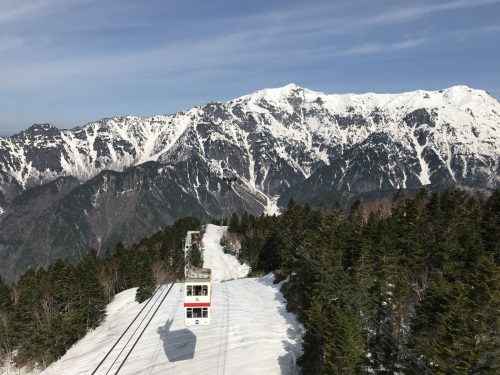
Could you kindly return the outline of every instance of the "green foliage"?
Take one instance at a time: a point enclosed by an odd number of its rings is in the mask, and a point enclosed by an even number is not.
[[[16,361],[18,365],[39,364],[46,366],[63,355],[70,347],[90,330],[98,326],[104,319],[106,306],[115,294],[132,287],[137,287],[136,300],[141,302],[150,297],[158,284],[153,271],[153,264],[162,266],[155,268],[159,275],[164,275],[158,282],[163,282],[165,276],[172,276],[172,267],[182,265],[183,257],[182,242],[188,230],[201,229],[201,223],[195,218],[189,217],[180,220],[172,225],[132,246],[127,247],[119,241],[104,257],[98,257],[96,252],[92,250],[75,265],[66,259],[62,259],[45,269],[34,270],[29,268],[14,285],[8,286],[0,278],[0,359],[6,353],[17,350]]]
[[[138,288],[136,294],[136,301],[141,303],[151,297],[156,287],[156,283],[153,276],[151,261],[149,257],[141,257],[138,262],[137,265],[140,271],[138,277],[137,284]]]
[[[498,332],[500,303],[500,192],[495,192],[486,200],[475,199],[461,190],[436,195],[422,190],[413,198],[400,191],[383,206],[367,206],[358,201],[345,213],[338,205],[329,210],[298,206],[291,200],[282,216],[231,215],[228,230],[242,243],[237,256],[250,265],[255,276],[272,271],[289,280],[283,287],[288,309],[296,313],[306,329],[303,346],[304,352],[298,362],[306,374],[359,374],[423,373],[425,368],[439,374],[494,374],[500,371]],[[26,271],[16,284],[6,285],[0,278],[0,356],[16,349],[18,364],[37,363],[48,364],[59,357],[89,330],[98,325],[104,317],[106,305],[115,294],[132,287],[137,287],[136,301],[142,302],[150,297],[158,283],[171,276],[173,269],[184,262],[182,242],[187,231],[200,229],[201,225],[197,218],[185,218],[132,246],[119,243],[102,258],[91,252],[76,265],[62,259],[46,269]],[[193,264],[200,266],[204,263],[198,248],[193,250]],[[325,273],[320,273],[307,259],[312,259]]]
[[[499,270],[500,248],[500,194],[497,190],[486,201],[478,200],[459,190],[430,195],[422,189],[413,199],[400,190],[391,201],[376,210],[357,201],[346,214],[338,205],[330,210],[300,207],[290,200],[286,211],[279,217],[232,216],[230,230],[242,235],[240,257],[251,265],[254,273],[274,271],[281,275],[288,275],[290,281],[282,288],[290,310],[296,313],[306,329],[303,347],[305,352],[299,361],[304,373],[327,374],[373,373],[377,374],[422,373],[429,368],[433,373],[494,374],[500,370],[498,333],[500,301],[500,277]],[[332,279],[325,279],[296,249],[297,244],[306,245],[301,247]]]
[[[11,349],[11,333],[8,325],[12,308],[11,289],[0,276],[0,362],[6,353],[8,353]]]
[[[237,213],[233,213],[231,217],[229,222],[229,226],[228,230],[234,233],[240,232],[240,219]]]
[[[199,267],[199,268],[203,267],[203,255],[197,243],[192,244],[191,255],[191,264],[195,267]]]

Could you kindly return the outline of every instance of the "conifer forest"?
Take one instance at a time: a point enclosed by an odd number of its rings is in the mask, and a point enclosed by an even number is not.
[[[500,297],[500,190],[485,197],[458,190],[437,194],[422,190],[413,197],[399,191],[391,198],[368,204],[357,200],[349,209],[342,209],[338,204],[317,208],[296,205],[292,199],[281,216],[256,216],[234,213],[228,219],[212,219],[216,223],[230,226],[222,244],[251,267],[254,277],[273,271],[278,281],[286,280],[281,289],[287,300],[287,310],[296,313],[305,330],[302,356],[297,360],[304,374],[494,374],[500,371],[499,321]],[[0,357],[15,352],[15,361],[20,365],[40,363],[48,364],[59,358],[78,340],[103,321],[107,304],[117,292],[137,286],[136,300],[141,302],[149,298],[155,289],[183,259],[182,242],[187,230],[202,229],[202,222],[189,216],[130,247],[120,242],[103,255],[91,250],[78,264],[62,259],[45,268],[27,270],[17,282],[10,284],[0,280]],[[204,261],[197,252],[193,259],[200,264]]]

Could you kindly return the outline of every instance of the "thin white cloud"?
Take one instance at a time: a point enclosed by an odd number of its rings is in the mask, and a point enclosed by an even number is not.
[[[483,6],[500,2],[500,0],[459,0],[440,3],[431,3],[414,5],[407,7],[403,6],[361,20],[361,24],[373,25],[391,23],[399,23],[421,19],[435,13]]]
[[[116,82],[122,79],[152,79],[156,76],[183,74],[192,71],[209,73],[213,70],[253,63],[278,66],[280,62],[288,63],[295,58],[300,62],[306,57],[311,60],[337,56],[364,55],[411,49],[432,41],[425,38],[412,38],[394,42],[380,41],[345,47],[336,45],[334,36],[377,27],[384,24],[398,23],[423,18],[435,13],[486,5],[500,2],[500,0],[460,0],[434,4],[430,3],[382,10],[378,15],[353,16],[348,8],[334,9],[339,12],[326,11],[320,7],[315,7],[310,3],[305,7],[288,8],[282,12],[273,11],[259,15],[254,14],[240,17],[237,22],[242,32],[221,35],[221,30],[207,28],[206,36],[195,35],[191,40],[184,40],[172,43],[143,45],[118,51],[91,51],[74,49],[69,55],[55,42],[51,45],[46,41],[42,47],[30,45],[25,59],[15,64],[0,61],[0,88],[4,91],[43,88],[49,86],[88,85],[92,82]],[[42,6],[37,8],[23,7],[10,7],[10,19],[36,17],[53,12],[65,3],[89,2],[93,0],[76,0],[72,2],[60,0],[41,0]],[[226,18],[219,23],[225,23],[225,30],[234,25],[232,18]],[[5,48],[15,48],[22,45],[11,42],[5,41]],[[315,44],[316,35],[331,40]],[[3,45],[0,39],[0,52]]]
[[[353,47],[343,51],[337,51],[336,54],[341,56],[354,55],[370,54],[401,50],[414,48],[426,42],[426,38],[419,38],[417,39],[409,39],[393,43],[383,43],[379,42],[369,43]]]
[[[337,51],[336,54],[341,55],[353,55],[372,54],[393,51],[409,49],[417,47],[429,41],[429,38],[414,38],[392,43],[373,42],[353,47],[343,51]],[[435,42],[439,39],[445,39],[450,36],[457,37],[464,37],[478,35],[488,33],[493,33],[500,32],[500,25],[494,25],[490,26],[486,26],[455,31],[432,37]]]
[[[0,25],[3,24],[19,22],[25,20],[29,20],[37,18],[42,18],[52,14],[56,14],[65,12],[78,6],[83,4],[92,2],[97,0],[14,0],[0,0]]]
[[[25,43],[25,39],[21,37],[15,36],[0,36],[0,53],[8,52],[9,51],[20,47],[24,45]]]
[[[0,1],[0,8],[3,10],[0,14],[0,24],[17,22],[38,17],[43,17],[49,14],[56,12],[59,7],[57,5],[57,1],[51,0],[27,1],[23,0],[9,1]]]
[[[249,45],[248,34],[241,33],[217,37],[210,37],[190,43],[173,43],[137,50],[129,50],[118,53],[114,52],[57,59],[5,66],[0,69],[0,90],[12,90],[42,87],[48,88],[64,84],[86,84],[84,82],[105,80],[111,81],[125,77],[130,80],[141,80],[158,75],[183,74],[199,70],[208,71],[223,67],[229,64],[240,64],[259,60],[263,55],[255,49],[255,45]]]
[[[412,0],[408,6],[405,1],[399,1],[395,7],[387,7],[380,12],[367,15],[360,15],[359,9],[353,8],[345,14],[341,12],[328,12],[322,7],[315,8],[309,1],[304,9],[293,8],[284,12],[281,18],[287,21],[280,25],[281,29],[281,33],[291,33],[317,35],[325,35],[325,33],[336,34],[347,34],[356,31],[369,29],[386,25],[399,24],[424,19],[436,13],[440,13],[463,9],[480,7],[500,3],[500,0],[455,0],[457,1],[420,3],[415,4]],[[303,15],[305,10],[307,10],[308,18]],[[353,2],[353,6],[360,6],[354,2]],[[309,21],[314,18],[314,22]]]
[[[500,25],[490,25],[488,26],[479,27],[455,31],[450,33],[451,35],[466,36],[470,36],[479,35],[483,34],[496,33],[500,32]]]
[[[6,1],[2,1],[0,4],[2,11],[0,14],[0,23],[4,22],[15,21],[30,15],[31,14],[38,12],[43,9],[46,2],[41,1],[39,2],[21,2],[23,1],[16,2]]]

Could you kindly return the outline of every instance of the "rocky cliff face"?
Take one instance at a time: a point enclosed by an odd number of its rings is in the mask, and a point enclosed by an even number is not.
[[[399,188],[416,189],[422,186],[462,186],[477,189],[494,189],[500,186],[500,104],[485,92],[461,86],[433,92],[421,91],[398,94],[331,95],[311,91],[291,84],[281,88],[264,90],[223,103],[212,103],[172,115],[155,116],[150,118],[124,117],[104,119],[72,130],[60,130],[48,124],[37,125],[9,138],[0,138],[0,254],[6,259],[0,269],[9,278],[28,265],[43,265],[62,255],[76,257],[91,247],[101,251],[118,239],[133,241],[158,229],[181,216],[192,214],[203,217],[218,216],[233,210],[247,210],[255,214],[276,211],[276,201],[283,205],[291,196],[303,202],[331,204],[332,199],[348,200],[358,196],[379,195]],[[229,183],[226,176],[235,176],[236,181]]]

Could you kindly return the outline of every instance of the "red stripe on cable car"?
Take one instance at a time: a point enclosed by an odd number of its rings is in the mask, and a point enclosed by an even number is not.
[[[210,307],[210,302],[196,302],[194,303],[184,303],[184,307]]]

